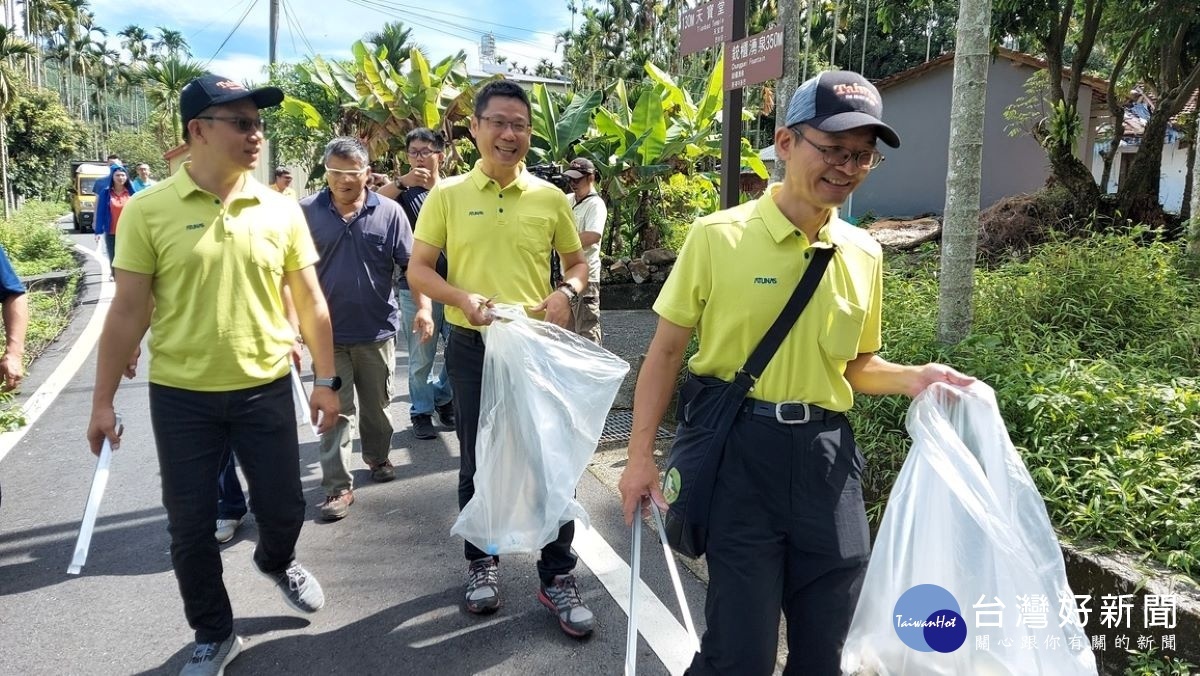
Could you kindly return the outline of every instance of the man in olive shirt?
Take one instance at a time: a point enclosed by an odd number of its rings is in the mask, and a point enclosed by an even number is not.
[[[446,357],[455,396],[456,431],[460,444],[459,502],[461,510],[474,494],[475,456],[485,346],[478,328],[492,323],[487,309],[495,302],[524,305],[529,314],[567,328],[571,319],[570,301],[587,286],[587,265],[565,195],[554,186],[527,173],[523,160],[529,148],[531,111],[527,95],[518,85],[502,80],[487,84],[477,93],[471,130],[482,158],[468,174],[443,180],[430,191],[419,216],[407,279],[414,290],[446,305],[446,318],[453,326]],[[591,633],[595,618],[581,600],[572,571],[577,560],[571,550],[574,522],[563,525],[556,540],[543,547],[537,569],[541,583],[538,600],[556,616],[563,631],[576,638]],[[471,613],[490,613],[499,608],[498,561],[467,540],[464,553],[469,562],[466,607]],[[556,290],[549,287],[550,249],[559,251],[565,273],[562,285]],[[434,268],[443,249],[450,262],[447,279],[442,279]]]

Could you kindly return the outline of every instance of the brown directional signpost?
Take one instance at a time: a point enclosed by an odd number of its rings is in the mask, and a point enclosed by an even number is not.
[[[710,0],[691,9],[684,9],[680,16],[680,54],[687,55],[715,46],[725,46],[724,97],[722,121],[721,201],[722,209],[738,205],[740,195],[740,185],[743,88],[780,77],[783,72],[783,28],[774,28],[746,38],[746,0]]]

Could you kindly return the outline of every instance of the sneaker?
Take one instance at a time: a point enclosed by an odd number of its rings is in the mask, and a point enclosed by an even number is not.
[[[220,543],[225,543],[231,540],[234,536],[236,531],[244,520],[244,516],[236,519],[216,519],[215,539]]]
[[[432,422],[432,416],[428,414],[419,414],[411,417],[411,423],[414,436],[418,439],[427,440],[437,438],[437,433]]]
[[[288,605],[299,611],[311,613],[321,609],[325,602],[324,593],[318,581],[297,562],[293,561],[286,570],[280,573],[267,573],[260,570],[261,574],[275,582]]]
[[[378,483],[390,482],[395,479],[395,473],[394,466],[388,461],[371,466],[371,479]]]
[[[354,501],[353,491],[347,490],[335,496],[327,496],[321,507],[320,511],[322,519],[329,521],[336,521],[342,519],[347,516],[349,507]]]
[[[452,401],[435,407],[438,419],[442,426],[451,429],[455,429],[456,420]]]
[[[220,676],[224,673],[224,669],[240,652],[242,648],[242,639],[234,633],[223,641],[214,643],[197,643],[191,657],[180,671],[180,676]]]
[[[556,616],[563,631],[573,637],[582,637],[591,633],[594,626],[594,616],[581,599],[574,576],[569,574],[555,576],[551,585],[542,585],[537,598],[550,612]]]
[[[500,601],[498,593],[498,563],[495,557],[488,556],[471,562],[468,571],[468,582],[465,595],[466,607],[469,612],[476,614],[488,614],[496,611],[500,606]]]

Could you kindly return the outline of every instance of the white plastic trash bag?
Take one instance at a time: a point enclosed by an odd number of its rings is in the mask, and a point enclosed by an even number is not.
[[[610,408],[629,365],[605,349],[558,326],[527,317],[520,306],[496,306],[496,321],[484,330],[485,350],[476,455],[475,492],[451,530],[491,555],[536,551],[556,538],[561,525],[578,518],[587,522],[587,513],[574,498],[575,488],[594,452]]]
[[[1098,673],[1089,640],[1079,624],[1076,601],[1067,583],[1063,558],[1044,505],[1030,475],[1010,441],[991,388],[978,381],[965,389],[936,384],[917,397],[909,408],[906,424],[913,442],[890,496],[843,652],[842,667],[844,674],[947,676],[975,675],[1066,676]]]

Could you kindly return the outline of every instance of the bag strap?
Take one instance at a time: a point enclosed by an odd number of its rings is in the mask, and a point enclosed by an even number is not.
[[[748,376],[751,382],[757,381],[802,313],[814,294],[837,247],[822,247],[816,249],[812,260],[802,276],[795,290],[785,305],[779,316],[768,330],[743,367],[739,370],[737,377]]]

